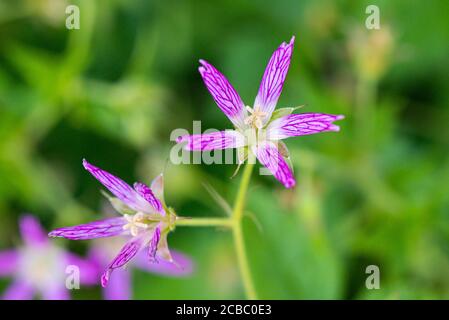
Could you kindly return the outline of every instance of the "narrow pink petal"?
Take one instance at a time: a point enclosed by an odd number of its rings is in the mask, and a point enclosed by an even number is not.
[[[117,269],[114,273],[114,277],[110,278],[107,286],[103,288],[103,295],[104,299],[109,300],[130,300],[132,296],[131,291],[131,275],[129,270],[121,269]]]
[[[339,131],[339,127],[331,122],[345,118],[341,115],[337,115],[318,113],[303,113],[301,114],[293,114],[285,116],[275,120],[268,125],[267,130],[267,138],[273,140],[277,140],[295,136],[308,135],[322,132],[333,131]]]
[[[43,291],[41,293],[43,300],[69,300],[70,298],[70,291],[63,284],[61,285],[53,285],[47,288]]]
[[[94,285],[98,283],[98,275],[101,274],[102,270],[97,260],[92,258],[83,258],[77,255],[70,252],[65,252],[64,257],[66,265],[74,265],[78,267],[80,271],[80,280],[81,284],[86,285]]]
[[[125,182],[119,178],[89,163],[85,160],[83,160],[83,166],[100,182],[113,194],[119,199],[133,210],[146,212],[149,208],[148,203],[129,185]]]
[[[165,211],[161,202],[153,193],[151,189],[149,187],[142,183],[135,183],[134,185],[134,189],[151,205],[154,210],[162,215],[165,215]]]
[[[227,130],[225,131],[220,131],[211,133],[191,135],[180,136],[177,140],[178,143],[182,143],[187,142],[184,149],[191,151],[203,151],[218,150],[230,148],[236,148],[241,147],[246,145],[245,139],[243,135],[237,131],[233,130]]]
[[[12,284],[11,283],[4,292],[2,299],[5,300],[30,300],[32,299],[35,292],[34,288],[29,284],[23,280],[19,279],[15,279]]]
[[[21,236],[23,240],[27,245],[33,246],[44,244],[46,244],[48,241],[47,233],[43,229],[41,225],[38,220],[34,217],[30,215],[26,215],[21,217],[19,223]]]
[[[245,128],[244,120],[247,113],[243,102],[236,91],[229,82],[217,69],[207,62],[203,60],[199,60],[202,66],[199,67],[199,71],[205,84],[218,106],[237,128]]]
[[[296,183],[292,172],[288,165],[280,153],[278,149],[274,143],[270,142],[266,142],[261,144],[256,148],[255,153],[260,162],[266,167],[267,167],[277,180],[279,180],[286,188],[290,188],[294,187]]]
[[[72,240],[85,240],[97,238],[110,237],[125,233],[123,227],[127,222],[123,217],[118,217],[116,218],[112,218],[100,220],[88,223],[75,226],[59,228],[52,231],[48,234],[51,237],[63,237]]]
[[[119,268],[123,266],[128,262],[141,250],[143,243],[143,237],[136,237],[128,241],[118,254],[108,266],[106,270],[103,274],[101,278],[101,284],[104,288],[106,286],[112,273],[114,269]]]
[[[3,251],[0,251],[0,277],[7,276],[8,276],[14,273],[17,269],[17,268],[19,261],[20,256],[18,252],[15,250],[7,250]]]
[[[148,254],[149,262],[155,262],[157,261],[156,256],[157,250],[161,235],[161,230],[159,225],[155,230],[149,244]]]
[[[262,111],[267,113],[268,115],[265,119],[265,124],[269,119],[276,105],[282,90],[288,71],[293,50],[295,37],[291,37],[290,43],[286,44],[285,42],[281,44],[279,48],[274,52],[269,61],[265,70],[260,86],[258,94],[255,100],[254,107],[258,108]]]
[[[149,263],[147,255],[144,254],[144,252],[140,253],[136,256],[135,263],[136,267],[140,269],[151,273],[155,273],[164,275],[181,277],[191,275],[194,269],[194,264],[192,260],[184,254],[176,251],[172,251],[172,254],[174,262],[169,262],[163,259],[159,259],[157,263]]]

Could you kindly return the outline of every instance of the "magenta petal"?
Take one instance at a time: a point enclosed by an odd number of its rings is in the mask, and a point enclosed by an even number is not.
[[[31,285],[20,279],[15,279],[13,283],[6,289],[3,295],[3,299],[6,300],[31,300],[33,297],[34,293],[34,289]]]
[[[113,194],[125,204],[135,211],[141,211],[145,212],[149,210],[149,206],[147,202],[129,185],[125,182],[119,178],[89,163],[85,160],[83,160],[83,166],[100,182]]]
[[[63,237],[72,240],[85,240],[97,238],[108,237],[115,236],[124,233],[123,226],[127,223],[125,219],[121,217],[111,218],[92,222],[75,226],[59,228],[52,231],[47,235],[54,237]]]
[[[162,204],[159,199],[156,198],[152,191],[149,187],[142,183],[135,183],[134,185],[134,189],[160,214],[165,215],[165,212],[163,208]]]
[[[273,140],[277,140],[295,136],[307,135],[321,132],[334,131],[339,131],[339,127],[331,122],[345,118],[341,115],[337,115],[318,113],[303,113],[301,114],[293,114],[282,117],[271,122],[267,128],[267,138]]]
[[[259,145],[255,151],[258,159],[265,167],[267,167],[277,180],[279,180],[286,188],[290,188],[294,187],[296,183],[292,172],[288,165],[280,153],[278,149],[274,143],[270,142],[266,142]]]
[[[199,67],[199,71],[205,84],[218,106],[237,128],[245,128],[244,120],[247,113],[243,102],[236,91],[229,82],[217,69],[207,62],[203,60],[199,60],[202,66]]]
[[[84,259],[75,254],[69,252],[65,252],[64,255],[65,261],[67,265],[73,265],[78,267],[80,271],[80,280],[81,284],[88,285],[94,285],[98,283],[98,276],[103,271],[99,265],[97,260],[92,258],[88,259]]]
[[[108,266],[106,270],[103,274],[101,278],[101,283],[104,288],[109,280],[110,276],[114,269],[119,268],[123,266],[128,262],[141,250],[143,243],[143,237],[136,237],[127,242],[120,252]]]
[[[43,230],[42,226],[36,218],[30,215],[26,215],[21,217],[19,223],[21,236],[24,242],[28,245],[33,246],[47,243],[48,241],[47,232]]]
[[[20,257],[19,253],[15,250],[6,250],[0,252],[0,277],[4,276],[8,276],[12,274],[17,270],[18,262]]]
[[[66,287],[53,285],[53,286],[47,288],[41,293],[44,300],[69,300],[70,298],[70,292]]]
[[[278,49],[274,52],[269,61],[265,70],[260,86],[258,94],[255,100],[254,107],[258,108],[262,111],[267,113],[267,117],[264,119],[269,119],[276,105],[282,90],[288,71],[293,50],[294,42],[295,38],[293,36],[289,44],[282,43]]]
[[[241,147],[246,145],[245,139],[243,135],[237,131],[233,130],[225,130],[227,131],[222,131],[204,134],[189,135],[181,136],[177,139],[177,143],[182,143],[187,142],[184,149],[191,151],[203,151],[218,150],[232,148],[236,148]]]
[[[150,262],[156,262],[156,256],[157,250],[161,235],[161,230],[159,225],[155,230],[149,244],[148,257]]]
[[[107,286],[103,288],[103,295],[106,300],[127,300],[131,299],[131,276],[129,270],[119,269],[114,272],[114,277],[111,277],[109,281]]]
[[[192,274],[194,267],[193,261],[188,257],[180,252],[172,251],[172,255],[174,262],[169,262],[163,259],[159,259],[157,263],[148,263],[148,257],[142,252],[137,255],[135,260],[135,265],[140,269],[148,272],[171,276],[175,276],[179,277],[186,276]]]

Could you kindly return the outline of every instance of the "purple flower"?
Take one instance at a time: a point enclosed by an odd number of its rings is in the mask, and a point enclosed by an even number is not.
[[[130,239],[121,249],[118,254],[109,264],[101,277],[102,287],[106,286],[113,271],[127,264],[132,258],[145,249],[147,262],[157,262],[159,258],[169,263],[177,265],[168,248],[167,235],[175,227],[176,215],[173,210],[165,205],[163,194],[163,178],[162,174],[154,179],[150,188],[142,183],[135,183],[133,188],[117,177],[83,160],[84,167],[110,191],[115,197],[106,195],[115,209],[123,215],[120,217],[110,218],[76,226],[60,228],[48,233],[52,237],[62,237],[73,240],[82,240],[118,236],[126,236]]]
[[[262,164],[287,188],[293,187],[296,183],[291,169],[285,159],[289,157],[287,148],[283,142],[279,140],[291,137],[330,131],[339,131],[339,127],[331,122],[342,119],[343,115],[336,115],[317,113],[291,114],[296,108],[284,108],[274,111],[283,87],[289,67],[295,38],[293,36],[290,43],[282,43],[278,49],[272,55],[265,70],[253,108],[245,105],[239,95],[229,82],[219,71],[206,61],[200,60],[201,65],[199,71],[207,88],[218,106],[234,125],[235,129],[208,134],[188,135],[182,136],[177,139],[177,143],[186,143],[185,149],[191,151],[202,151],[233,148],[238,148],[239,165],[248,159],[249,155],[257,157]]]
[[[58,300],[70,298],[69,291],[66,287],[66,270],[67,266],[72,265],[77,266],[80,271],[80,282],[87,285],[92,285],[96,283],[96,276],[98,272],[94,263],[88,260],[83,259],[49,242],[46,233],[42,228],[37,219],[27,214],[20,219],[20,230],[23,242],[23,245],[16,249],[8,250],[0,252],[0,277],[10,276],[14,279],[12,283],[5,291],[3,295],[3,299],[12,300],[25,300],[32,299],[37,293],[44,299]]]
[[[146,251],[140,251],[135,257],[127,266],[126,270],[122,269],[118,269],[114,272],[114,276],[110,278],[107,286],[103,288],[103,298],[110,300],[126,300],[131,299],[132,289],[131,273],[129,269],[136,268],[146,272],[159,274],[167,276],[173,276],[180,277],[190,275],[193,270],[193,264],[191,260],[183,254],[175,251],[171,251],[173,259],[179,264],[179,266],[161,259],[158,263],[148,263],[148,257]],[[121,243],[120,238],[111,238],[107,239],[100,239],[96,240],[90,251],[90,257],[92,261],[96,261],[99,267],[106,265],[114,256],[116,252],[120,249]]]

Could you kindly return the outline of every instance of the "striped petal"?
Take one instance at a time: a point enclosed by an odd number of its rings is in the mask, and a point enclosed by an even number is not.
[[[247,113],[243,102],[239,95],[229,82],[217,69],[207,62],[203,60],[199,60],[202,66],[199,67],[199,71],[207,88],[218,106],[237,128],[243,129],[245,126],[244,121]]]
[[[106,270],[103,274],[101,278],[101,284],[104,288],[106,286],[109,280],[110,276],[114,269],[120,268],[130,261],[142,248],[144,242],[142,236],[133,238],[125,244],[125,245],[114,259],[108,266]]]
[[[97,238],[109,237],[119,235],[125,233],[123,227],[127,222],[124,218],[120,217],[117,218],[113,218],[96,221],[89,223],[70,227],[66,227],[53,230],[48,235],[52,237],[61,237],[66,238],[72,240],[85,240]]]
[[[184,149],[191,151],[203,151],[218,150],[232,148],[237,148],[242,147],[246,145],[245,139],[243,135],[237,131],[233,130],[227,130],[225,131],[220,131],[211,133],[190,135],[180,136],[177,140],[178,144],[179,143],[187,142]]]
[[[269,61],[264,73],[256,99],[255,98],[254,108],[266,113],[264,125],[269,120],[280,96],[289,67],[293,49],[295,37],[291,37],[290,43],[286,44],[285,42],[281,44],[279,48],[274,52]]]
[[[156,255],[158,247],[159,242],[161,237],[161,229],[159,225],[155,230],[149,244],[148,255],[149,261],[152,262],[157,262]]]
[[[157,212],[163,215],[165,215],[165,210],[164,212],[163,206],[159,199],[154,195],[152,191],[149,187],[142,183],[134,183],[134,188]]]
[[[306,135],[330,131],[339,131],[339,126],[332,123],[333,121],[340,120],[345,117],[341,115],[337,115],[318,113],[304,113],[300,114],[293,114],[282,117],[271,122],[267,128],[267,137],[271,140],[277,140],[297,136]]]
[[[265,142],[256,146],[254,151],[259,161],[273,174],[275,178],[279,181],[287,188],[291,188],[295,186],[296,182],[293,175],[292,171],[274,143],[272,142]]]
[[[150,208],[147,202],[129,185],[125,182],[119,178],[89,163],[85,160],[83,160],[83,167],[87,170],[100,182],[113,194],[124,203],[132,209],[136,211],[141,211],[146,212]]]

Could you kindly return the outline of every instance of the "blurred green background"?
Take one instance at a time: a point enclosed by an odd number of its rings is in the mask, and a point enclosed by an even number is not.
[[[197,70],[199,58],[207,59],[225,74],[247,104],[252,105],[268,58],[281,42],[296,36],[296,44],[289,73],[278,106],[307,105],[299,112],[322,112],[346,115],[346,119],[339,122],[341,132],[287,139],[298,183],[294,190],[285,190],[273,177],[253,175],[244,229],[256,289],[260,298],[284,299],[449,298],[449,163],[447,159],[449,140],[449,65],[447,61],[449,50],[449,1],[230,1],[35,0],[1,1],[0,11],[0,251],[20,244],[16,221],[22,212],[33,212],[48,229],[100,219],[104,202],[99,190],[102,186],[81,167],[82,157],[130,182],[141,180],[147,182],[164,170],[166,200],[180,215],[221,217],[225,214],[204,189],[203,183],[212,185],[228,202],[233,202],[240,177],[230,179],[235,165],[174,165],[167,161],[171,147],[170,132],[177,127],[192,130],[192,120],[202,120],[202,128],[226,129],[231,126],[205,88]],[[244,298],[230,232],[216,228],[178,228],[168,237],[171,247],[185,252],[196,261],[196,271],[190,279],[175,279],[133,271],[134,297],[138,299],[170,298],[213,299]],[[65,7],[70,4],[77,4],[82,12],[80,30],[65,29]],[[380,266],[381,290],[367,290],[365,268],[372,264]],[[365,7],[370,4],[379,5],[381,30],[367,30]],[[74,298],[101,299],[100,288],[84,288],[74,293]],[[80,253],[85,253],[90,243],[57,241]],[[10,281],[1,279],[0,290]]]

